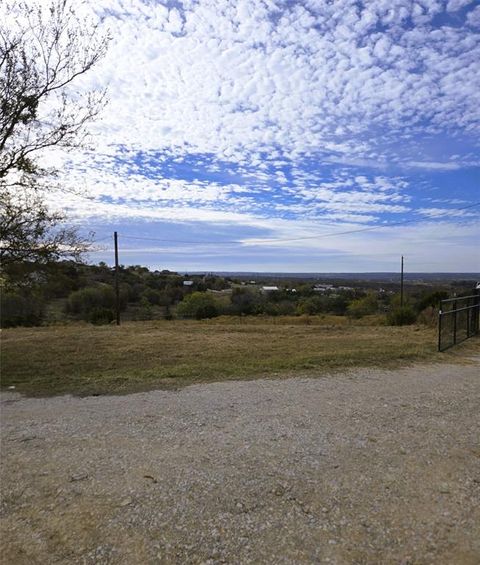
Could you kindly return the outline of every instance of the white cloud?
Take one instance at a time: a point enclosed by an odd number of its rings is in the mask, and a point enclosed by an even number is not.
[[[468,14],[467,19],[468,24],[474,27],[480,27],[480,6],[478,6]]]
[[[146,150],[154,148],[184,154],[189,152],[210,153],[235,161],[253,157],[260,150],[279,150],[290,157],[318,151],[336,152],[351,159],[365,159],[374,146],[366,137],[359,143],[359,135],[379,128],[387,131],[407,127],[412,131],[424,129],[426,120],[431,128],[463,128],[473,133],[479,129],[480,87],[478,67],[480,56],[478,37],[462,28],[448,27],[429,28],[429,22],[442,8],[441,2],[372,1],[360,11],[352,1],[287,4],[277,2],[205,0],[185,3],[184,11],[159,4],[111,2],[102,1],[95,4],[95,11],[102,15],[114,38],[107,58],[89,79],[94,83],[109,82],[111,103],[96,134],[103,148],[124,144]],[[423,21],[412,29],[400,27],[409,15]],[[449,2],[449,10],[457,9],[461,4]]]
[[[403,171],[447,172],[478,165],[480,130],[480,33],[480,7],[460,0],[371,0],[362,4],[353,0],[286,2],[279,0],[188,0],[162,3],[137,0],[90,0],[77,6],[81,14],[100,16],[103,30],[109,28],[113,39],[106,59],[81,80],[81,88],[108,85],[111,102],[92,130],[97,152],[65,156],[52,152],[46,160],[66,172],[59,178],[66,186],[91,192],[94,202],[64,194],[60,204],[79,219],[139,219],[170,222],[201,222],[253,227],[276,236],[315,232],[320,225],[329,231],[340,222],[353,228],[380,221],[384,214],[401,215],[414,209],[409,182],[391,172],[393,164]],[[361,245],[388,247],[391,236],[398,251],[403,243],[414,249],[413,240],[405,241],[386,230],[384,239],[368,235],[341,239],[336,249],[347,254],[343,241],[359,254]],[[180,163],[189,156],[199,159],[198,168],[213,175],[186,180],[161,168],[171,162]],[[423,228],[403,230],[418,237],[431,231],[427,223]],[[214,180],[215,174],[231,175],[231,179]],[[355,168],[366,168],[373,173],[355,174]],[[307,158],[318,160],[315,166],[304,166]],[[291,179],[281,167],[291,166]],[[463,149],[458,140],[468,140]]]
[[[457,11],[470,4],[473,4],[472,0],[449,0],[447,4],[447,11],[452,12],[453,12]]]

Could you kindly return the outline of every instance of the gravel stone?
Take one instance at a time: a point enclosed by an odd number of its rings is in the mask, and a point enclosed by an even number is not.
[[[1,462],[2,494],[0,509],[3,564],[166,564],[273,563],[278,564],[329,563],[480,564],[480,355],[465,363],[454,365],[418,365],[391,371],[361,369],[325,377],[226,382],[191,386],[177,391],[156,391],[125,396],[25,398],[8,390],[1,395],[2,452]]]

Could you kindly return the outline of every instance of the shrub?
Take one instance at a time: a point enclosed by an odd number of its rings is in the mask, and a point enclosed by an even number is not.
[[[88,322],[89,320],[93,324],[97,325],[110,324],[114,319],[115,315],[112,309],[98,307],[93,309],[90,313]]]
[[[296,309],[297,314],[302,315],[306,314],[309,315],[314,315],[319,313],[324,310],[324,302],[321,297],[315,297],[302,298],[299,302]]]
[[[66,312],[80,317],[86,320],[89,320],[94,311],[100,309],[109,309],[113,310],[115,306],[115,294],[113,290],[110,286],[100,286],[98,287],[89,287],[71,293],[67,301],[66,308]]]
[[[15,292],[0,292],[1,304],[0,303],[1,320],[1,327],[30,326],[40,325],[43,320],[45,312],[45,304],[43,300],[37,296],[30,294],[25,295]]]
[[[164,294],[158,291],[150,288],[147,288],[143,293],[141,299],[142,303],[145,299],[149,304],[154,305],[160,305]]]
[[[435,327],[438,322],[438,309],[430,306],[421,311],[417,318],[417,322],[424,325],[431,327]]]
[[[231,300],[231,313],[238,315],[244,314],[245,315],[258,314],[262,309],[261,305],[263,298],[257,292],[253,292],[248,289],[236,287],[232,289]]]
[[[434,291],[430,292],[424,293],[416,306],[418,312],[422,312],[429,307],[438,307],[440,301],[449,298],[448,292],[444,291]]]
[[[415,312],[412,307],[408,306],[394,308],[387,316],[387,324],[397,326],[406,325],[410,325],[416,322],[416,316]]]
[[[140,301],[139,307],[137,311],[136,319],[144,321],[145,320],[151,320],[153,317],[153,312],[151,304],[145,296],[143,296]]]
[[[179,304],[177,308],[177,313],[180,317],[200,319],[216,317],[219,314],[214,300],[210,294],[199,292],[194,292],[186,296]]]
[[[263,308],[263,312],[268,315],[274,316],[283,315],[291,315],[295,313],[295,304],[287,300],[281,300],[282,301],[272,303],[268,301],[264,304]]]
[[[349,305],[347,309],[347,314],[354,318],[360,318],[364,316],[376,313],[378,308],[378,302],[376,298],[372,293],[362,298],[352,301]]]

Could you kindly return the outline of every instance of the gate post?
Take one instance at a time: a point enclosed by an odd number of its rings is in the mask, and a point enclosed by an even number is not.
[[[453,326],[453,344],[455,345],[457,342],[457,303],[455,300],[453,303],[453,311],[454,315]]]
[[[441,343],[442,325],[442,321],[443,313],[441,307],[442,309],[442,304],[441,301],[439,306],[438,321],[438,350],[440,353],[441,349]]]

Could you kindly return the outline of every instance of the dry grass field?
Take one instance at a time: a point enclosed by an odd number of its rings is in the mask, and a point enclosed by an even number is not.
[[[13,385],[17,391],[27,395],[45,396],[69,393],[80,395],[133,392],[154,389],[170,389],[194,383],[263,377],[321,374],[338,369],[373,366],[392,367],[413,361],[430,359],[440,361],[456,354],[437,354],[435,330],[421,326],[393,327],[382,325],[375,319],[353,322],[343,317],[328,316],[305,318],[284,317],[272,318],[221,318],[205,321],[169,321],[131,322],[116,326],[75,325],[9,329],[2,332],[2,389]]]

